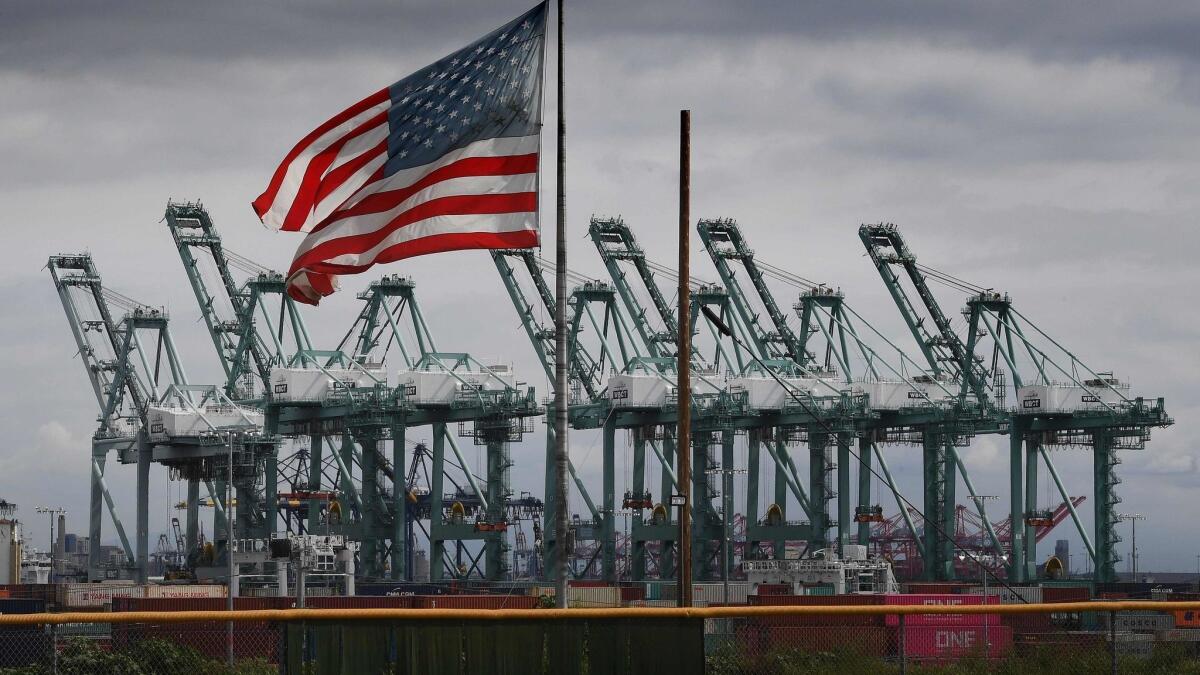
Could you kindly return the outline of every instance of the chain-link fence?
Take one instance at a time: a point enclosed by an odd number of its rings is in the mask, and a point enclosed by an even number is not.
[[[65,623],[45,623],[46,615],[0,617],[0,675],[18,674],[289,673],[393,673],[518,674],[705,673],[712,675],[831,673],[1200,673],[1200,609],[1200,603],[1159,603],[1152,609],[1100,603],[1016,607],[813,607],[569,610],[303,610],[232,612],[233,621],[214,620],[216,612],[56,617]]]

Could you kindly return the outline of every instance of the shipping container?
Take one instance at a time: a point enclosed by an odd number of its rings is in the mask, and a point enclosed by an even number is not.
[[[171,584],[169,585],[146,585],[143,597],[148,598],[223,598],[227,595],[225,585],[207,584]]]
[[[761,617],[750,618],[746,621],[762,625],[793,626],[884,626],[885,615],[853,614],[806,614],[802,615]],[[753,595],[746,598],[751,606],[860,606],[883,605],[884,595],[844,595],[822,596],[792,595],[775,595],[769,596]]]
[[[957,594],[966,592],[970,589],[975,587],[973,584],[958,582],[909,582],[903,586],[906,593],[915,594]]]
[[[0,598],[0,614],[29,614],[42,613],[46,611],[46,603],[43,599],[25,598]]]
[[[706,606],[711,603],[723,603],[746,604],[748,596],[752,594],[753,585],[747,582],[728,582],[728,595],[726,599],[726,585],[719,582],[693,583],[692,592],[694,606]],[[677,585],[671,585],[663,588],[662,599],[676,599],[677,593]]]
[[[596,608],[617,607],[621,606],[621,588],[609,586],[573,586],[568,588],[568,606],[572,608]]]
[[[1010,587],[988,587],[987,592],[988,596],[998,597],[1000,604],[1039,604],[1043,602],[1043,588],[1039,586],[1014,586]],[[983,591],[982,587],[972,587],[965,592],[970,595],[981,595]]]
[[[894,652],[896,630],[878,626],[824,626],[772,625],[737,623],[734,631],[735,641],[746,653],[764,657],[776,652],[796,650],[803,652],[833,652],[842,651],[857,655],[883,657]]]
[[[758,584],[755,588],[755,594],[760,595],[786,595],[792,593],[793,589],[792,584]]]
[[[360,582],[355,585],[356,596],[405,596],[428,595],[441,595],[453,593],[453,586],[449,584],[394,582],[381,583],[377,582],[365,583]]]
[[[1175,625],[1178,628],[1200,628],[1200,611],[1190,610],[1174,611]]]
[[[1046,603],[1081,602],[1087,601],[1091,599],[1091,592],[1089,588],[1085,587],[1051,586],[1044,586],[1042,589],[1042,601]]]
[[[904,652],[907,656],[914,659],[942,661],[951,660],[970,655],[982,656],[986,653],[989,658],[1003,657],[1012,650],[1012,630],[1006,625],[989,625],[985,631],[984,626],[926,626],[906,627],[903,638]]]
[[[624,586],[620,587],[621,603],[627,603],[640,600],[644,600],[646,596],[646,590],[643,584],[638,586]]]
[[[92,583],[72,583],[59,585],[57,593],[57,605],[64,609],[101,608],[111,606],[114,598],[119,597],[145,597],[145,587],[128,584]]]
[[[903,606],[971,606],[1000,604],[997,596],[986,596],[967,594],[954,595],[934,594],[889,594],[884,596],[884,604]],[[1000,615],[995,614],[910,614],[905,617],[906,626],[966,626],[1001,625]],[[899,626],[899,615],[888,615],[885,623],[889,626]]]
[[[437,608],[450,609],[535,609],[538,605],[538,599],[529,596],[471,595],[444,595],[440,596],[414,596],[413,601],[413,607],[423,609]]]
[[[1175,614],[1171,612],[1129,611],[1115,612],[1115,620],[1116,630],[1122,632],[1152,632],[1169,630],[1176,628]],[[1110,615],[1107,611],[1100,615],[1101,628],[1109,628]]]
[[[629,607],[647,607],[670,608],[677,607],[677,602],[673,600],[649,599],[651,600],[637,600],[630,602]]]
[[[305,607],[316,609],[378,609],[385,608],[389,609],[398,608],[405,609],[414,607],[414,596],[331,596],[329,597],[316,597],[306,600]]]

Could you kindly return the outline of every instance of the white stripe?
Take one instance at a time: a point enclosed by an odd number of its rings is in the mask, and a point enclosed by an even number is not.
[[[381,180],[362,187],[362,191],[346,201],[342,208],[349,209],[368,196],[381,192],[407,188],[438,168],[468,157],[486,157],[520,155],[538,152],[540,145],[540,135],[494,138],[477,141],[447,153],[427,164],[413,167],[399,171]]]
[[[386,163],[388,158],[386,150],[369,161],[358,170],[347,178],[342,184],[319,201],[301,228],[300,232],[309,232],[333,213],[348,199],[361,189],[366,181],[381,167]]]
[[[282,182],[271,205],[262,217],[263,224],[276,229],[280,229],[295,197],[308,165],[312,158],[328,147],[356,129],[369,119],[390,108],[391,102],[389,98],[365,110],[323,134],[302,150],[289,164]],[[381,126],[384,130],[386,138],[387,123],[386,119]]]
[[[466,195],[510,194],[536,191],[537,173],[493,176],[467,176],[441,181],[415,193],[392,209],[349,218],[337,222],[305,238],[296,253],[298,257],[319,245],[332,240],[366,234],[382,229],[398,215],[424,202],[442,197]]]
[[[382,252],[394,245],[412,241],[426,237],[445,234],[518,232],[525,230],[536,231],[536,212],[517,212],[500,214],[481,214],[438,216],[416,222],[398,229],[372,248],[361,253],[340,255],[323,261],[328,263],[355,266],[373,263],[375,258]]]

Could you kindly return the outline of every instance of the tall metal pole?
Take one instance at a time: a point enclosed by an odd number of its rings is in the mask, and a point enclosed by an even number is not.
[[[690,312],[690,110],[681,110],[680,119],[679,241],[678,332],[678,431],[677,450],[679,461],[678,480],[684,503],[679,512],[679,547],[678,604],[689,608],[692,604],[692,550],[690,513],[691,503],[691,456],[692,450],[690,416],[690,357],[691,353]]]
[[[226,495],[226,504],[225,508],[227,529],[227,610],[231,612],[234,610],[234,596],[235,592],[234,533],[236,510],[233,505],[233,452],[234,443],[232,431],[228,435],[228,456]],[[234,662],[234,650],[233,646],[234,634],[233,620],[229,620],[227,624],[227,664],[232,669]]]
[[[568,461],[567,330],[566,307],[568,301],[566,286],[567,257],[565,181],[566,148],[565,103],[564,83],[565,79],[563,0],[558,0],[557,63],[557,144],[555,322],[555,381],[554,404],[555,454],[556,546],[559,550],[555,560],[556,607],[567,608],[568,546],[568,516],[567,489]]]

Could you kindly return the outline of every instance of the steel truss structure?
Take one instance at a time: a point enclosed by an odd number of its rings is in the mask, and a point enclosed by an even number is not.
[[[1117,378],[1093,371],[1018,311],[1009,297],[919,264],[894,225],[864,225],[858,234],[921,353],[915,360],[853,309],[841,291],[759,260],[733,219],[699,220],[697,229],[720,283],[691,279],[691,325],[682,327],[662,282],[677,282],[675,271],[651,261],[620,218],[592,218],[588,232],[609,277],[600,281],[571,272],[568,341],[571,428],[598,433],[602,450],[600,498],[594,499],[572,463],[568,468],[583,507],[566,542],[557,539],[553,474],[553,427],[546,429],[545,501],[512,491],[510,448],[548,408],[505,370],[462,353],[439,350],[407,278],[385,275],[358,295],[362,309],[334,349],[315,349],[300,309],[286,293],[285,277],[227,249],[201,204],[171,202],[165,218],[220,364],[221,382],[200,387],[188,381],[164,313],[104,288],[88,255],[55,255],[48,263],[101,413],[92,446],[91,579],[119,575],[145,579],[147,567],[149,467],[157,461],[188,485],[184,554],[196,556],[202,484],[215,507],[214,535],[224,545],[226,476],[233,476],[239,538],[266,540],[283,533],[337,533],[359,543],[357,569],[364,578],[412,579],[415,549],[428,545],[432,579],[477,578],[499,581],[569,565],[575,576],[670,580],[677,572],[678,518],[667,497],[680,491],[676,470],[680,451],[692,453],[693,567],[699,580],[727,577],[738,561],[868,543],[926,579],[953,579],[960,549],[1008,561],[1008,579],[1025,582],[1036,575],[1036,541],[1069,516],[1081,535],[1101,582],[1115,578],[1119,450],[1142,449],[1153,428],[1171,424],[1162,399],[1130,398]],[[554,270],[531,250],[492,251],[494,264],[547,380],[553,380],[555,300],[546,276]],[[993,523],[960,456],[979,435],[1008,435],[1011,465],[1009,518]],[[1094,453],[1094,530],[1085,529],[1048,451],[1063,446],[1087,447]],[[693,443],[689,449],[675,446],[676,344],[685,328],[693,337]],[[131,545],[104,479],[108,454],[137,467],[137,530]],[[920,447],[923,477],[919,509],[911,509],[897,487],[882,449],[892,444]],[[106,569],[97,560],[105,506],[130,561],[124,569]],[[620,378],[638,378],[665,393],[652,406],[631,401],[612,387]],[[930,283],[946,284],[967,294],[962,324],[940,306]],[[1077,408],[1028,406],[1033,391],[1048,398],[1064,388],[1084,393]],[[1038,474],[1044,465],[1063,502],[1054,509],[1039,509]],[[871,485],[876,475],[896,500],[898,516],[886,518]],[[416,383],[429,374],[451,384],[454,394],[430,397]],[[781,378],[786,395],[768,406],[754,388]],[[471,467],[458,443],[464,438],[485,449],[483,467]],[[618,493],[617,466],[627,446],[632,471],[623,499]],[[288,387],[294,376],[321,383],[320,393],[301,397]],[[780,284],[797,291],[791,313],[773,292]],[[732,341],[701,316],[705,308],[731,328]],[[170,415],[198,416],[200,424],[181,431]],[[745,475],[744,502],[735,498],[734,475]],[[429,428],[430,443],[411,440],[419,428]],[[745,437],[745,464],[734,452],[738,437]],[[629,516],[629,533],[618,534],[618,515]],[[521,522],[532,523],[533,546],[526,538]],[[959,476],[969,504],[958,505]]]

